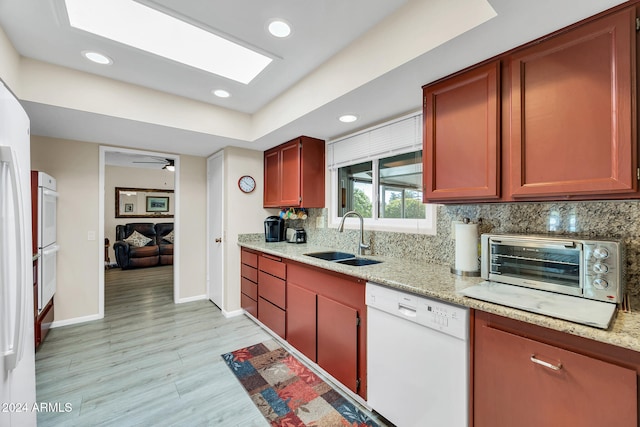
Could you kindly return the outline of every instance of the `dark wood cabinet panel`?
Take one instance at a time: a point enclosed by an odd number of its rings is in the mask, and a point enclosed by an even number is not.
[[[325,146],[323,140],[302,136],[266,151],[264,155],[264,207],[295,207],[318,208],[324,207]]]
[[[281,176],[280,188],[281,198],[280,202],[281,206],[299,206],[301,194],[301,144],[297,139],[294,142],[286,144],[280,148]]]
[[[316,339],[316,360],[318,365],[347,387],[365,399],[367,395],[367,375],[366,334],[367,322],[365,298],[365,281],[351,277],[306,265],[290,262],[287,271],[287,341],[292,338],[292,331],[288,325],[297,325],[301,334],[309,333],[306,339]],[[310,317],[304,310],[312,310],[315,306],[316,311],[312,326]],[[303,301],[299,307],[294,307],[293,301]]]
[[[358,393],[358,310],[318,294],[317,301],[317,363],[335,378],[354,392]]]
[[[637,363],[630,360],[619,364],[596,356],[588,342],[582,346],[581,352],[573,351],[574,341],[588,341],[582,338],[564,340],[565,334],[553,331],[547,334],[542,328],[532,326],[482,313],[476,313],[474,340],[473,406],[475,427],[528,426],[556,425],[561,426],[636,426],[638,422]],[[605,354],[605,359],[612,356],[617,352],[608,350],[606,345],[597,343],[599,348],[596,353]],[[569,345],[570,349],[560,347],[550,342],[543,342],[547,338]],[[514,327],[522,330],[515,332]]]
[[[258,306],[257,299],[253,299],[248,296],[247,294],[243,293],[241,293],[241,307],[254,317],[257,318],[258,316]]]
[[[258,297],[258,319],[266,326],[281,337],[286,339],[286,314],[284,310],[278,307],[261,297]]]
[[[287,283],[287,341],[311,360],[317,362],[316,349],[316,322],[317,317],[316,298],[316,293],[303,288],[292,283]]]
[[[285,309],[286,307],[286,289],[284,280],[270,275],[262,271],[259,272],[258,287],[258,292],[259,296],[269,301],[280,308]]]
[[[280,163],[279,159],[280,153],[277,148],[269,150],[264,152],[264,182],[263,203],[264,207],[279,207],[281,199],[280,186]]]
[[[258,269],[258,254],[243,248],[241,251],[241,307],[248,313],[257,318],[258,316]]]
[[[510,57],[511,79],[510,168],[511,195],[515,198],[526,198],[634,192],[637,188],[636,171],[637,164],[634,105],[635,93],[635,8],[628,8],[622,11],[581,26],[515,53]]]
[[[423,88],[424,104],[423,173],[425,201],[448,201],[465,199],[484,200],[496,199],[500,197],[500,73],[500,62],[496,61],[471,70],[441,82]]]
[[[250,280],[245,277],[241,277],[241,293],[257,302],[258,292],[257,287],[257,283]]]
[[[241,267],[241,276],[247,278],[247,279],[257,283],[258,277],[258,271],[257,269],[244,264],[242,264]]]
[[[286,279],[286,265],[281,258],[271,256],[267,254],[261,254],[259,258],[259,270],[267,273],[271,275],[282,279]]]

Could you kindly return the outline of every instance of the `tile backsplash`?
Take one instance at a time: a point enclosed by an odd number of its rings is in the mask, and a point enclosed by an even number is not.
[[[368,231],[365,225],[365,241],[371,238],[373,255],[400,257],[418,262],[426,262],[450,265],[454,262],[454,242],[451,238],[452,222],[466,218],[479,223],[480,233],[514,233],[578,235],[594,239],[599,237],[623,239],[627,250],[627,289],[632,296],[640,296],[640,201],[591,201],[584,202],[510,203],[494,203],[466,205],[440,205],[437,209],[437,232],[436,236],[392,232]],[[356,251],[359,234],[358,230],[346,230],[341,234],[334,228],[327,228],[327,209],[310,209],[308,220],[288,220],[287,227],[301,227],[306,229],[309,243],[352,252]],[[324,227],[316,227],[319,220]],[[257,239],[264,238],[258,234]]]

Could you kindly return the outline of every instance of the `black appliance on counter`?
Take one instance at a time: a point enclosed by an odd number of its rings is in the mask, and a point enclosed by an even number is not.
[[[285,224],[284,219],[277,216],[270,216],[265,219],[264,223],[265,229],[265,242],[277,242],[285,240]]]

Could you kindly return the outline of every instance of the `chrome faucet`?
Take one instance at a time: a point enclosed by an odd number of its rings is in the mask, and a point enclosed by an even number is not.
[[[370,240],[369,244],[365,244],[363,231],[364,225],[364,220],[362,216],[357,212],[352,210],[347,212],[343,215],[342,219],[338,228],[338,232],[343,232],[345,219],[349,216],[357,216],[360,221],[360,241],[358,245],[358,255],[364,255],[364,250],[370,249]]]

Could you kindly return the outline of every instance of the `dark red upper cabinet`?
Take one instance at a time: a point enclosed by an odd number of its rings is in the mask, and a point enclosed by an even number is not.
[[[434,84],[423,87],[424,105],[423,103],[424,118],[423,159],[424,201],[493,200],[500,198],[500,62],[496,61],[468,71]]]
[[[511,83],[511,121],[509,131],[510,165],[510,194],[515,199],[533,199],[629,193],[637,190],[636,170],[637,166],[635,124],[635,82],[636,74],[635,51],[636,47],[635,8],[629,8],[586,24],[517,52],[510,57]]]
[[[325,145],[323,140],[302,136],[264,152],[264,207],[269,208],[294,207],[317,208],[324,207],[325,196],[324,192],[325,170]]]

